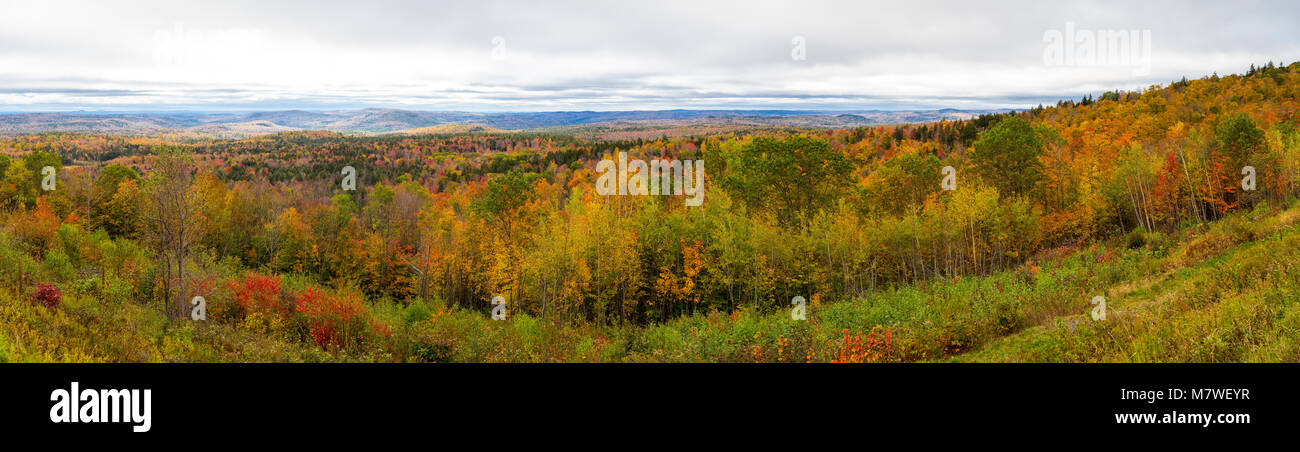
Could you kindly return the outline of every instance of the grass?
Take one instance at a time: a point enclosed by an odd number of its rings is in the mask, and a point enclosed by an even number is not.
[[[1164,268],[1163,272],[1129,284],[1142,287],[1110,299],[1111,314],[1103,321],[1093,321],[1084,315],[1064,316],[1014,335],[997,339],[978,351],[951,358],[955,361],[976,362],[1292,362],[1300,360],[1300,296],[1300,228],[1295,226],[1298,210],[1294,208],[1268,218],[1257,212],[1216,223],[1210,231],[1186,243],[1167,258],[1157,260]]]

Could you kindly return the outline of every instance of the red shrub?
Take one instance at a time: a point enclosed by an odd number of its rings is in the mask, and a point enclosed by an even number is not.
[[[37,289],[35,293],[35,298],[36,302],[47,308],[53,308],[60,304],[61,300],[61,291],[51,284],[41,283],[37,283]]]
[[[277,276],[271,276],[249,273],[242,282],[229,282],[225,285],[234,293],[234,299],[239,306],[248,311],[272,312],[277,311],[282,314],[287,310],[279,303],[281,289],[281,279]]]
[[[310,334],[317,345],[324,346],[342,346],[346,342],[356,338],[361,332],[360,326],[367,313],[365,306],[358,300],[352,297],[327,295],[314,288],[309,288],[298,295],[296,310],[306,316],[310,327]]]
[[[892,361],[894,357],[895,341],[891,329],[877,326],[864,337],[860,332],[851,336],[849,329],[842,329],[843,337],[839,345],[834,362],[839,363],[875,363]]]

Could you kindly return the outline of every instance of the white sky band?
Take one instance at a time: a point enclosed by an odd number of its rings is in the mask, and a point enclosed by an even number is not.
[[[424,110],[515,111],[708,109],[897,110],[1024,108],[1111,90],[1129,90],[1217,73],[1239,73],[1252,64],[1300,59],[1300,42],[1289,32],[1300,19],[1300,3],[1283,0],[1257,3],[1090,0],[1066,3],[1023,0],[993,3],[919,1],[882,5],[849,1],[782,1],[756,6],[752,0],[625,2],[526,1],[284,2],[121,2],[0,0],[0,111],[348,109],[378,107]],[[1135,76],[1130,65],[1044,64],[1044,34],[1060,32],[1066,47],[1072,38],[1107,30],[1150,30],[1150,52],[1142,52],[1139,68],[1151,75]],[[806,43],[806,60],[792,60],[792,37]]]

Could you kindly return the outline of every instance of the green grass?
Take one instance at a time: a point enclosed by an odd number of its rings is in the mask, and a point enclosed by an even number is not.
[[[1144,280],[1129,283],[1142,285],[1143,289],[1124,292],[1109,300],[1110,313],[1105,321],[1094,321],[1085,315],[1065,316],[1015,335],[1000,338],[977,351],[952,358],[956,361],[981,362],[1292,362],[1300,360],[1300,271],[1300,228],[1292,225],[1296,212],[1294,208],[1276,216],[1259,219],[1244,227],[1239,217],[1216,225],[1210,232],[1186,244],[1171,257],[1159,260],[1168,270]],[[1185,258],[1203,245],[1203,240],[1215,240],[1222,251],[1194,263]]]

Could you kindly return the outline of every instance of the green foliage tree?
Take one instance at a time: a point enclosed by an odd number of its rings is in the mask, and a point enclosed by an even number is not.
[[[134,236],[139,216],[139,196],[138,189],[139,175],[132,169],[118,165],[108,165],[99,174],[95,180],[93,189],[95,202],[90,206],[90,215],[89,220],[91,229],[103,229],[114,237]],[[132,181],[126,189],[129,193],[119,196],[124,181]]]
[[[974,149],[970,159],[970,163],[975,172],[1005,196],[1029,194],[1042,178],[1043,166],[1039,158],[1049,140],[1053,138],[1054,132],[1045,126],[1035,126],[1018,116],[1012,116],[1000,121],[990,129],[986,130],[974,144]]]
[[[201,239],[207,226],[203,214],[202,198],[192,190],[195,166],[191,155],[169,151],[157,156],[152,176],[146,181],[143,191],[142,215],[148,240],[160,257],[160,265],[165,267],[164,291],[169,299],[175,293],[175,297],[169,304],[168,312],[178,319],[186,309],[189,294],[193,292],[193,288],[188,286],[185,271],[185,265],[194,245]]]
[[[43,171],[46,166],[53,168],[56,172],[61,171],[63,167],[61,158],[56,154],[46,151],[35,151],[23,157],[24,165],[30,173],[30,182],[33,187],[40,187],[40,184],[45,175]]]
[[[33,205],[36,199],[37,185],[33,184],[32,173],[26,169],[25,165],[11,165],[5,172],[4,177],[0,179],[0,208],[11,210],[23,208]]]
[[[104,199],[111,198],[112,195],[116,193],[119,186],[122,181],[127,180],[138,181],[139,177],[135,170],[119,165],[107,165],[100,173],[95,181],[96,189],[102,193]]]
[[[940,161],[935,155],[919,151],[900,154],[886,161],[870,175],[865,189],[868,195],[867,204],[887,213],[900,214],[910,207],[919,207],[928,195],[940,190]]]
[[[833,205],[836,199],[852,184],[850,177],[854,167],[851,161],[841,153],[833,149],[827,141],[799,135],[793,135],[781,139],[770,137],[756,137],[732,152],[724,152],[727,173],[722,180],[723,188],[752,211],[770,213],[783,227],[805,227],[815,214]]]
[[[535,198],[536,194],[532,188],[532,184],[541,176],[533,173],[525,173],[516,170],[512,170],[506,174],[490,179],[482,197],[471,203],[471,210],[490,222],[498,224],[507,236],[512,236],[514,227],[517,222],[520,211],[529,202]]]
[[[1237,168],[1250,164],[1251,159],[1266,150],[1265,133],[1247,113],[1239,113],[1221,120],[1215,127],[1215,149],[1230,161],[1226,164],[1231,168]]]
[[[141,219],[141,202],[142,196],[138,184],[133,180],[127,179],[121,183],[110,199],[97,209],[98,215],[92,218],[92,224],[99,228],[103,228],[106,232],[115,237],[137,238],[139,236]]]

